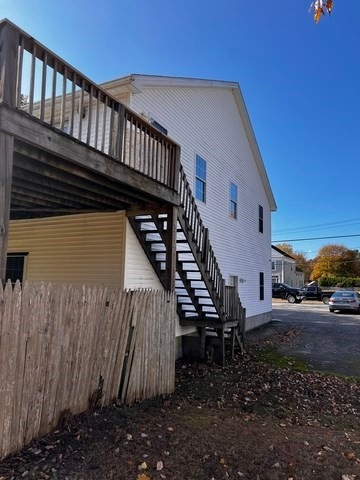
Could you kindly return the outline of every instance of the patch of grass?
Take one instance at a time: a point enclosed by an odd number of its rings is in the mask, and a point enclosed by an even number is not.
[[[290,368],[297,371],[304,372],[308,372],[312,371],[310,365],[298,358],[293,356],[285,355],[279,352],[278,347],[273,345],[269,345],[256,352],[255,357],[256,361],[260,361],[274,366],[280,368]]]
[[[198,428],[200,427],[205,428],[213,424],[214,420],[212,416],[211,415],[197,414],[192,415],[192,414],[187,413],[183,415],[182,414],[181,420],[182,424],[187,427],[194,428]]]

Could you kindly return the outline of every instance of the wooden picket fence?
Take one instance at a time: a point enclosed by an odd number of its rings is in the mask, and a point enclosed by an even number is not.
[[[104,406],[116,401],[126,404],[161,394],[168,394],[173,391],[175,380],[175,332],[176,302],[174,293],[147,290],[125,291],[98,286],[85,286],[67,285],[18,283],[13,287],[9,281],[4,288],[0,285],[0,458],[19,449],[32,440],[53,430],[64,416],[76,414],[98,406]]]

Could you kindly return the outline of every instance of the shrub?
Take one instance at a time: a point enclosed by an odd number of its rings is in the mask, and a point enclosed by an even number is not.
[[[324,276],[320,278],[318,282],[320,287],[337,287],[341,288],[356,287],[360,287],[360,278],[358,277],[352,277]]]

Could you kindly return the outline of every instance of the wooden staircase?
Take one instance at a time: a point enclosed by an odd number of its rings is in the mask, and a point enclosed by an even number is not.
[[[225,341],[229,339],[230,357],[234,355],[235,344],[237,343],[242,353],[244,349],[245,317],[245,310],[241,304],[236,287],[226,286],[209,239],[209,231],[204,226],[189,184],[182,166],[180,166],[180,206],[178,210],[176,229],[176,269],[175,288],[177,295],[177,309],[181,326],[197,326],[199,334],[199,353],[201,358],[205,359],[206,353],[207,336],[215,334],[218,353],[217,357],[220,364],[225,362]],[[166,250],[167,214],[129,216],[130,223],[147,256],[163,285],[166,286]]]

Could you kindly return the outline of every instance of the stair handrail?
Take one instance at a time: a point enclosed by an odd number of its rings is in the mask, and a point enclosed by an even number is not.
[[[215,295],[220,308],[220,315],[223,321],[230,318],[234,318],[232,309],[228,310],[229,305],[226,299],[226,290],[225,283],[217,260],[213,249],[209,239],[209,230],[205,226],[202,219],[188,180],[182,165],[180,165],[179,180],[180,206],[188,231],[192,233],[192,238],[195,243],[202,262],[204,262],[208,278],[212,284]],[[240,298],[237,293],[237,295],[241,306]]]

